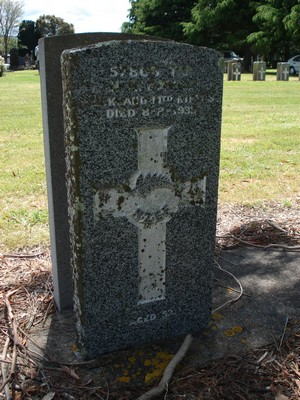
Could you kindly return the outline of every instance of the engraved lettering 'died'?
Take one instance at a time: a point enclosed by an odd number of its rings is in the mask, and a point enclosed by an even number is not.
[[[165,299],[166,293],[165,279],[166,265],[166,224],[178,210],[181,206],[200,206],[205,202],[206,176],[196,181],[174,182],[166,162],[168,135],[172,127],[163,127],[159,128],[135,128],[138,139],[138,169],[126,184],[126,191],[122,188],[107,189],[99,190],[94,195],[94,215],[96,223],[102,218],[114,217],[119,218],[124,217],[138,228],[138,269],[139,273],[138,304],[148,303]]]

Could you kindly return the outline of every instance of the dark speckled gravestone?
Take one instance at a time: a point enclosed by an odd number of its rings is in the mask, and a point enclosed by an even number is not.
[[[88,357],[150,341],[177,336],[201,330],[210,320],[212,277],[214,255],[219,163],[223,74],[219,66],[219,55],[214,50],[170,42],[113,41],[65,51],[62,56],[62,66],[67,159],[67,175],[71,237],[72,267],[75,285],[75,304],[78,320],[79,347]]]

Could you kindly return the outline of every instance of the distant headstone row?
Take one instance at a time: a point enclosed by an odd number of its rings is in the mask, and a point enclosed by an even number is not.
[[[232,60],[227,63],[227,81],[240,81],[242,73],[242,67],[241,63],[233,60]],[[266,81],[266,62],[260,61],[253,63],[253,81]],[[277,68],[276,81],[288,81],[290,76],[289,69],[290,67],[288,63],[278,63]],[[299,81],[300,79],[300,72],[299,74]]]

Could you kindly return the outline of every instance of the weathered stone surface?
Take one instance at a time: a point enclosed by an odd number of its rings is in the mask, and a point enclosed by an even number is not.
[[[222,91],[223,74],[219,67],[218,53],[213,50],[169,42],[114,41],[65,51],[62,56],[69,206],[72,254],[72,266],[75,283],[75,298],[80,348],[90,357],[120,348],[200,330],[208,323],[211,311],[211,294],[218,184]]]

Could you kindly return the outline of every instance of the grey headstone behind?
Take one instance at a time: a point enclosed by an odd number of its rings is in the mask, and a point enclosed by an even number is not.
[[[70,250],[69,227],[67,213],[67,196],[65,175],[66,171],[64,141],[64,129],[62,103],[62,83],[60,57],[63,50],[81,46],[85,46],[103,41],[116,40],[143,39],[148,38],[155,39],[148,36],[114,33],[86,33],[42,38],[39,42],[40,70],[44,139],[47,182],[49,218],[51,246],[52,267],[54,286],[54,297],[58,309],[62,311],[73,307],[73,286],[70,265]]]
[[[85,48],[65,51],[62,56],[69,196],[69,211],[71,231],[72,267],[75,283],[75,298],[80,349],[90,357],[133,345],[201,330],[209,322],[211,311],[211,293],[214,256],[220,145],[221,115],[223,74],[219,66],[219,55],[214,50],[170,42],[112,41]]]

